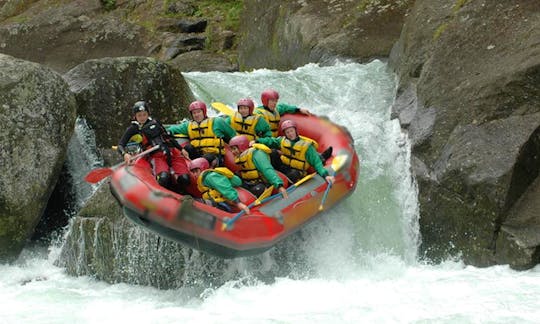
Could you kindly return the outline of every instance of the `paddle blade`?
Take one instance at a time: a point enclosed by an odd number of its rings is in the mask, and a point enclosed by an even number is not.
[[[271,187],[266,188],[264,192],[257,198],[254,204],[255,206],[261,204],[261,201],[270,196],[272,192],[274,187],[273,186],[269,186]]]
[[[213,108],[226,115],[230,116],[234,115],[234,109],[220,102],[214,102],[210,104]]]
[[[335,156],[333,160],[332,159],[331,167],[334,172],[334,173],[341,169],[345,164],[347,160],[347,156],[346,154],[342,154],[342,155]]]
[[[92,170],[85,176],[84,180],[89,183],[93,184],[97,183],[111,175],[114,171],[110,168],[98,168]]]

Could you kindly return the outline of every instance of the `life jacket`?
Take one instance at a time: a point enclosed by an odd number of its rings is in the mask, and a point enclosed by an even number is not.
[[[225,176],[230,179],[235,175],[232,171],[225,167],[218,167],[213,169],[208,169],[202,172],[199,176],[197,180],[197,186],[199,190],[202,194],[203,199],[211,200],[217,203],[225,202],[226,200],[221,193],[217,190],[213,188],[208,187],[203,184],[204,177],[211,172],[215,172]]]
[[[285,165],[303,172],[306,172],[311,165],[306,161],[306,153],[308,149],[313,143],[302,138],[301,138],[293,144],[288,138],[284,137],[281,142],[281,148],[280,146],[281,154],[280,159]]]
[[[142,125],[136,121],[131,122],[138,125],[141,136],[142,134],[142,139],[141,143],[143,148],[147,149],[151,146],[159,145],[164,147],[167,146],[171,146],[167,138],[163,136],[166,132],[163,126],[156,120],[150,117],[149,117],[147,121]],[[166,143],[168,145],[162,145]]]
[[[241,179],[247,181],[260,179],[264,179],[263,175],[257,169],[253,161],[253,154],[255,150],[259,150],[263,151],[268,154],[272,152],[270,148],[262,144],[256,143],[250,148],[241,153],[238,157],[235,158],[235,163],[240,166],[240,171],[239,171]]]
[[[259,115],[250,115],[245,118],[240,115],[237,111],[230,119],[231,127],[240,135],[246,135],[250,141],[254,140],[259,137],[256,134],[255,128],[260,117]]]
[[[210,117],[205,119],[199,123],[195,121],[190,121],[188,128],[188,134],[190,141],[191,145],[199,149],[204,153],[213,153],[223,155],[224,151],[223,140],[217,137],[213,130],[214,117]]]
[[[263,107],[261,108],[257,108],[255,112],[259,115],[261,115],[268,123],[270,127],[272,134],[273,138],[278,136],[279,125],[280,121],[280,115],[276,108],[273,112]]]

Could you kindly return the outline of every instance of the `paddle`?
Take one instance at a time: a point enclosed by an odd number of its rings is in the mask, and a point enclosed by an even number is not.
[[[224,114],[228,116],[230,116],[234,115],[234,112],[233,108],[229,107],[229,106],[219,102],[214,102],[210,104],[213,108]]]
[[[307,181],[316,175],[316,172],[306,176],[291,186],[287,188],[287,192],[289,193],[301,184]],[[240,211],[239,213],[235,215],[232,219],[225,221],[222,226],[222,232],[235,222],[238,218],[244,214],[244,211]],[[257,205],[262,204],[266,202],[274,199],[278,197],[283,195],[281,193],[277,193],[269,197],[265,198],[262,197],[264,193],[254,202],[261,201],[255,205]],[[250,206],[247,207],[249,207],[253,206],[253,202]]]
[[[89,183],[94,184],[99,182],[109,176],[118,168],[126,163],[125,161],[122,162],[110,167],[99,168],[91,170],[83,179]],[[151,148],[140,153],[130,158],[129,162],[133,161],[138,158],[142,156],[146,155],[158,149],[159,149],[159,144]]]
[[[249,208],[261,204],[264,199],[269,196],[272,192],[273,190],[273,186],[269,186],[271,187],[266,188],[262,194],[253,202],[247,206]],[[241,216],[246,212],[242,209],[241,211],[234,216],[234,217],[229,220],[223,222],[221,230],[223,231],[228,228],[227,227],[233,223]]]
[[[334,176],[337,171],[342,168],[345,163],[347,159],[347,155],[339,155],[333,158],[331,165],[331,170],[330,175]],[[328,182],[320,204],[318,209],[321,211],[323,210],[325,201],[326,201],[329,191],[332,186],[333,185],[329,182]]]

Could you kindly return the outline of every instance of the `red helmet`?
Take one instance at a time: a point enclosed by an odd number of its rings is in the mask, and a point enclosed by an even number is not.
[[[287,129],[293,127],[297,130],[297,123],[292,120],[284,120],[281,125],[281,131],[283,132]]]
[[[203,171],[209,168],[209,163],[206,159],[201,157],[202,158],[197,158],[193,160],[189,163],[189,168],[190,170],[199,169],[202,171]]]
[[[207,117],[207,107],[205,103],[201,101],[198,100],[193,102],[189,105],[189,111],[190,113],[195,110],[200,109],[202,110],[205,118]]]
[[[247,98],[242,98],[237,102],[237,106],[238,108],[241,106],[245,106],[249,107],[249,112],[250,116],[253,112],[254,108],[254,103],[251,99]]]
[[[272,89],[266,89],[268,90],[264,90],[261,95],[261,99],[263,106],[268,106],[268,101],[271,99],[277,100],[279,99],[279,95],[278,92]]]
[[[237,146],[240,151],[242,152],[249,148],[249,140],[247,136],[243,135],[238,135],[234,137],[229,141],[229,146]]]

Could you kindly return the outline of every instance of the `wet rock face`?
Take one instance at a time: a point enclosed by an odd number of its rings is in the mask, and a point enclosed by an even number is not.
[[[536,238],[522,227],[540,224],[540,212],[534,217],[527,212],[535,203],[530,194],[540,171],[540,144],[538,138],[540,122],[540,48],[537,41],[540,37],[540,4],[536,1],[519,1],[508,3],[479,1],[450,4],[442,4],[436,0],[417,1],[406,22],[399,41],[391,54],[391,62],[400,77],[400,87],[393,114],[408,132],[413,144],[414,167],[419,184],[420,222],[423,240],[422,249],[427,259],[440,260],[453,255],[461,255],[467,263],[483,266],[499,263],[508,263],[517,269],[530,267],[538,262]]]
[[[245,10],[242,16],[240,33],[244,36],[239,46],[239,66],[244,70],[269,67],[285,70],[304,65],[310,62],[334,61],[335,57],[348,58],[363,61],[376,57],[387,57],[394,43],[399,37],[406,11],[412,5],[413,1],[355,1],[330,1],[326,0],[306,1],[276,1],[254,0],[245,2]]]
[[[3,126],[0,131],[0,163],[2,172],[0,172],[0,202],[0,262],[12,261],[17,257],[26,242],[31,236],[55,185],[65,158],[67,145],[73,132],[76,112],[75,99],[62,77],[48,68],[9,56],[0,54],[0,120]]]
[[[100,1],[75,1],[57,6],[47,6],[39,3],[34,6],[29,6],[15,18],[2,23],[0,27],[0,52],[49,66],[59,72],[63,73],[80,63],[90,58],[123,56],[130,55],[145,55],[148,49],[142,40],[146,37],[146,31],[141,27],[129,22],[119,14],[105,14]],[[6,12],[13,15],[18,12]]]
[[[151,115],[164,123],[175,123],[187,115],[186,109],[190,102],[194,100],[191,91],[182,75],[181,71],[166,63],[151,58],[137,57],[124,57],[120,58],[108,58],[87,61],[77,66],[63,76],[66,80],[76,97],[78,106],[78,114],[87,120],[89,125],[95,131],[97,147],[108,148],[117,144],[124,131],[128,127],[132,116],[131,109],[136,101],[143,100],[149,103]]]

